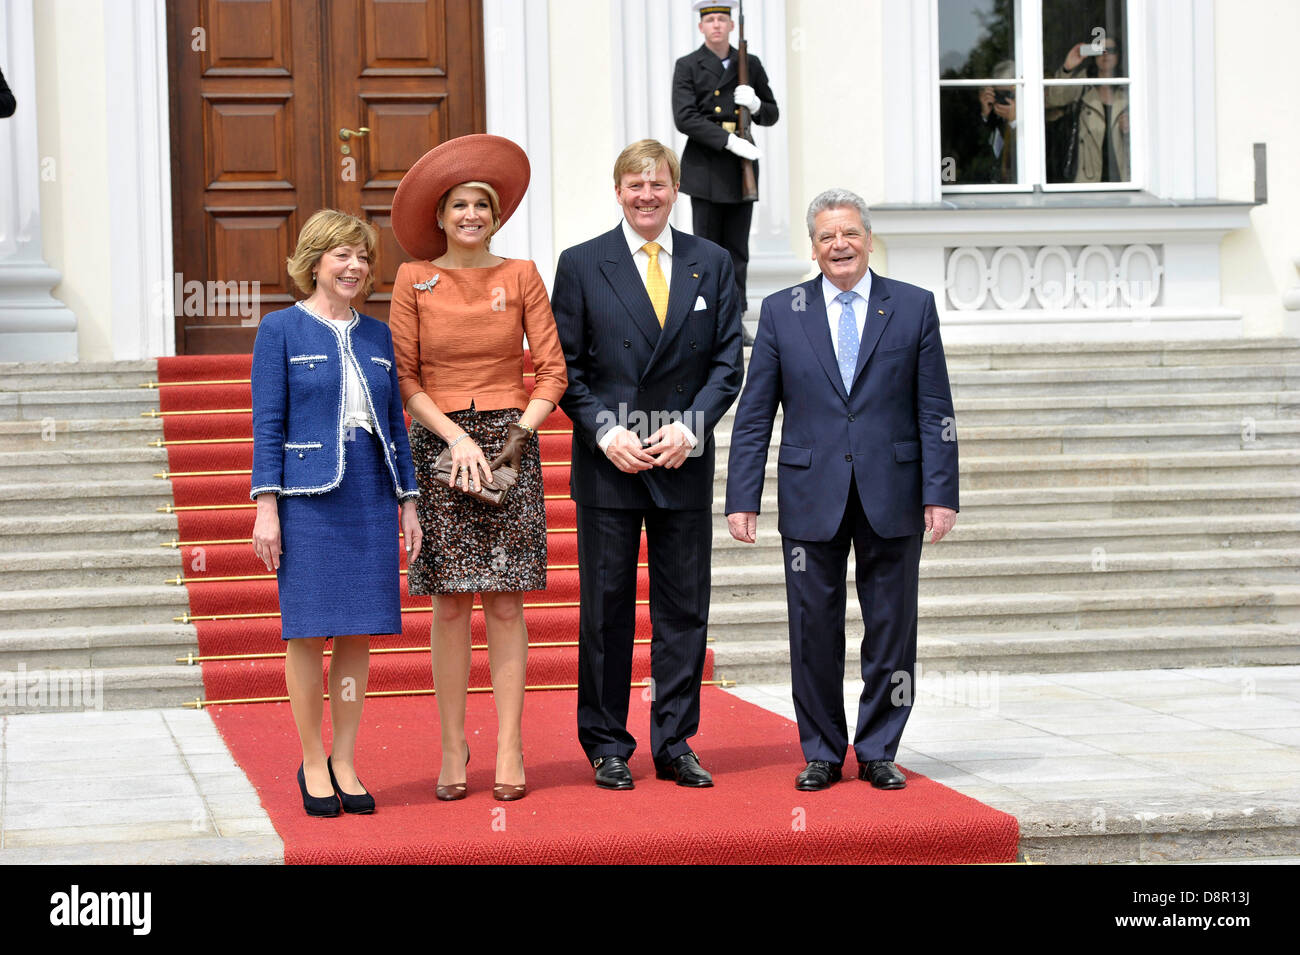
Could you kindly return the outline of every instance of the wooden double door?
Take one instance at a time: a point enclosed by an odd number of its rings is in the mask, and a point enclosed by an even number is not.
[[[380,238],[375,287],[363,311],[386,321],[395,271],[406,256],[393,237],[390,221],[391,199],[403,174],[424,152],[446,139],[485,130],[481,0],[168,0],[176,321],[176,345],[178,354],[249,353],[261,315],[292,303],[297,296],[284,268],[302,224],[316,210],[329,207],[359,215],[377,226]]]

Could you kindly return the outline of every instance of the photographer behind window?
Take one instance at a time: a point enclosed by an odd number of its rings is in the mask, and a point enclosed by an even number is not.
[[[1063,117],[1054,121],[1070,123],[1076,142],[1077,158],[1064,167],[1051,171],[1051,181],[1084,182],[1126,182],[1130,180],[1129,107],[1127,85],[1098,84],[1094,85],[1046,86],[1045,103],[1050,119],[1053,110]],[[1106,37],[1102,43],[1084,42],[1071,47],[1056,78],[1076,78],[1082,69],[1088,77],[1115,78],[1122,53],[1116,38]]]
[[[985,86],[980,89],[978,99],[983,129],[980,148],[970,161],[970,181],[975,182],[1000,183],[1014,183],[1018,181],[1016,161],[1017,92],[1014,84]],[[993,68],[992,79],[1012,79],[1015,75],[1015,64],[1009,60],[1003,60]]]

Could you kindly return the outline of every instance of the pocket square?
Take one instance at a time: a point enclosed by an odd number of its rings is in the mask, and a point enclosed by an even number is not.
[[[703,296],[698,296],[693,310],[706,310],[708,306]]]

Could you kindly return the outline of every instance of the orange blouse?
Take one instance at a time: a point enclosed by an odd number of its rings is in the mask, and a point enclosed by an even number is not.
[[[399,385],[403,404],[420,391],[426,393],[443,413],[467,409],[472,402],[477,410],[524,409],[530,397],[524,387],[523,338],[526,334],[535,372],[533,397],[557,403],[567,387],[566,365],[545,286],[532,260],[507,259],[497,266],[467,269],[440,268],[427,261],[406,262],[398,268],[392,294],[389,323],[392,331]],[[414,285],[427,283],[436,275],[438,280],[431,286],[420,290]]]

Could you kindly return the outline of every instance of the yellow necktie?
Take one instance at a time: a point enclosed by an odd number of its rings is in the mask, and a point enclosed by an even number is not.
[[[666,320],[669,293],[667,283],[658,261],[658,255],[662,248],[657,242],[648,242],[642,248],[649,256],[646,278],[646,288],[659,323],[662,328]]]

